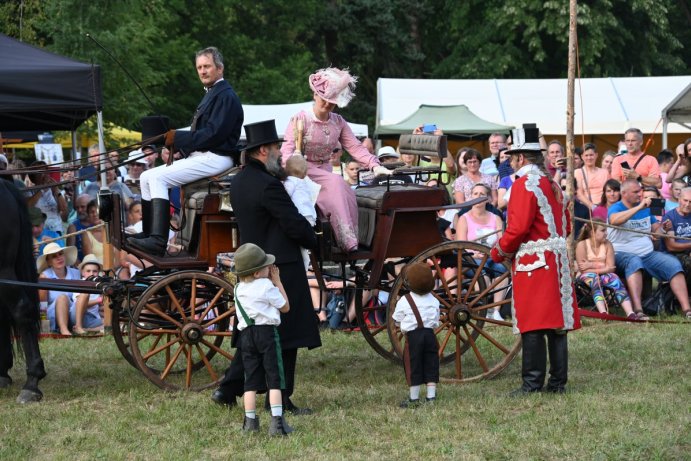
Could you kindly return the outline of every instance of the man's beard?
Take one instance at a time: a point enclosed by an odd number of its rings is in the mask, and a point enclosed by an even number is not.
[[[267,160],[266,167],[267,172],[272,175],[282,180],[287,176],[285,171],[281,163],[281,156],[279,155],[275,156],[271,155]]]

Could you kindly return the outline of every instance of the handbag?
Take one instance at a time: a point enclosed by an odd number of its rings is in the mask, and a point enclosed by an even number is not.
[[[676,312],[676,299],[670,287],[669,283],[660,283],[655,291],[643,302],[642,307],[643,310],[647,315],[656,316],[666,312],[671,315]]]

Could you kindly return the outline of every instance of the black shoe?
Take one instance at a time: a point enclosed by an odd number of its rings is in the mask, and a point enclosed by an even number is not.
[[[509,396],[512,397],[521,397],[530,394],[536,393],[540,393],[542,389],[526,389],[522,387],[509,392]]]
[[[212,393],[211,400],[220,405],[228,406],[229,407],[233,407],[237,405],[236,398],[233,396],[229,396],[225,393],[219,388]]]
[[[434,404],[436,400],[436,397],[430,397],[432,398],[427,397],[425,400],[426,403],[430,404]]]
[[[0,376],[0,388],[6,388],[11,386],[13,381],[12,381],[11,377],[7,376]]]
[[[302,408],[295,406],[289,399],[284,406],[284,411],[290,413],[295,416],[313,415],[314,411],[312,409],[305,407]]]
[[[420,400],[418,399],[408,399],[406,400],[405,400],[399,404],[399,407],[404,409],[413,408],[420,406]]]
[[[545,389],[545,392],[557,394],[562,394],[566,393],[566,391],[564,387],[556,387],[548,385]]]
[[[246,416],[244,418],[242,430],[248,432],[255,432],[259,431],[259,420],[258,416],[254,418],[250,418]]]
[[[269,430],[269,436],[284,436],[289,435],[284,426],[284,421],[283,416],[272,416],[270,425]]]

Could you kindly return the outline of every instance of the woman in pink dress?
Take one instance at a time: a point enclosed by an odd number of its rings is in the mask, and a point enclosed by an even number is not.
[[[357,206],[354,192],[342,178],[332,172],[331,157],[336,148],[341,147],[349,152],[351,157],[363,167],[371,169],[375,175],[391,174],[391,171],[382,166],[376,156],[372,155],[357,139],[344,118],[332,112],[336,106],[344,108],[354,96],[353,92],[357,79],[346,70],[328,68],[319,70],[309,77],[309,85],[313,92],[314,104],[312,110],[300,112],[292,117],[284,136],[284,141],[281,148],[283,163],[294,154],[304,155],[308,164],[308,177],[321,186],[317,200],[317,205],[323,214],[329,216],[338,246],[344,251],[349,252],[357,250],[358,245],[357,224],[358,226]],[[302,140],[301,145],[297,145],[298,138]]]

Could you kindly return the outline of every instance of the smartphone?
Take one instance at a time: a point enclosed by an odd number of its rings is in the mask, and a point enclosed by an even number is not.
[[[437,126],[434,124],[425,124],[422,129],[423,133],[427,133],[431,134],[435,132],[437,130]]]
[[[665,203],[666,203],[665,199],[658,198],[655,198],[651,199],[650,207],[651,214],[656,215],[661,215],[664,213],[665,209]]]
[[[567,159],[565,158],[559,158],[561,159],[557,159],[556,163],[558,164],[556,165],[565,166],[567,163]]]
[[[621,167],[624,169],[628,169],[630,170],[631,168],[628,163],[629,162],[624,161],[622,162],[621,163]]]

